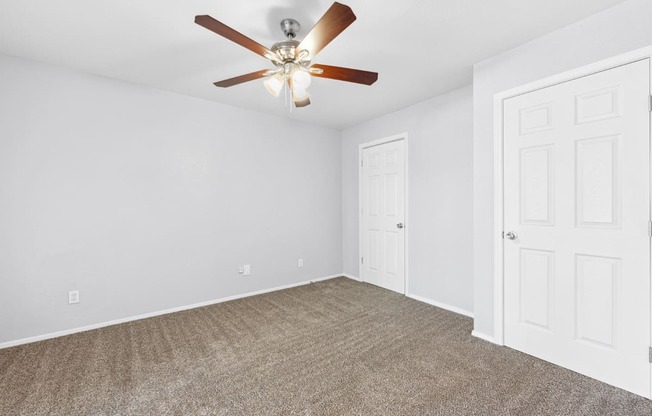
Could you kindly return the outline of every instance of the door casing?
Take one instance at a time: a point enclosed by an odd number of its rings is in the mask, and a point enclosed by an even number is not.
[[[404,295],[409,295],[409,258],[408,253],[410,221],[409,223],[408,170],[409,159],[408,152],[408,133],[404,132],[399,134],[376,140],[359,144],[358,170],[359,168],[358,183],[359,187],[358,194],[358,209],[359,231],[358,235],[359,243],[358,270],[358,277],[362,280],[362,271],[361,256],[364,251],[363,242],[363,236],[364,232],[363,227],[362,209],[363,203],[363,170],[362,165],[364,149],[396,141],[404,141],[404,230]]]
[[[503,237],[504,227],[504,160],[503,109],[504,101],[510,98],[573,80],[646,59],[652,59],[652,46],[600,61],[514,88],[494,95],[494,225],[493,229],[494,253],[494,334],[493,339],[484,336],[480,337],[499,345],[504,345],[504,245],[505,241]],[[650,166],[648,166],[648,175],[652,178]],[[652,70],[649,83],[652,85]],[[652,397],[652,390],[647,397]],[[652,323],[652,309],[650,315]],[[649,130],[652,131],[652,122]],[[649,343],[652,347],[652,338]],[[652,327],[649,332],[652,334]],[[648,92],[652,97],[652,92]]]

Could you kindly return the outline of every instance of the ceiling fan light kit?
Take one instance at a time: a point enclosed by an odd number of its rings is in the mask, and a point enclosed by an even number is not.
[[[194,18],[196,23],[262,56],[272,62],[276,69],[258,71],[214,83],[218,87],[226,88],[257,79],[266,78],[263,84],[269,93],[277,98],[284,88],[286,92],[286,100],[291,110],[293,105],[298,108],[305,107],[311,103],[307,89],[311,83],[312,76],[350,82],[367,85],[372,85],[378,78],[378,73],[347,68],[313,64],[312,61],[317,54],[354,21],[356,17],[348,6],[335,2],[301,41],[295,39],[300,29],[300,25],[296,20],[288,18],[282,20],[280,25],[286,39],[276,43],[269,49],[207,15],[199,15]]]

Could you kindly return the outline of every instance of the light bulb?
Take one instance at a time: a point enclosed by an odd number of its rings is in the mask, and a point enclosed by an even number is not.
[[[284,78],[279,74],[269,77],[264,81],[264,85],[268,92],[274,96],[278,97],[282,88],[284,84]]]
[[[305,71],[298,69],[293,73],[292,78],[293,84],[297,87],[304,89],[308,88],[311,82],[311,77],[309,73]]]

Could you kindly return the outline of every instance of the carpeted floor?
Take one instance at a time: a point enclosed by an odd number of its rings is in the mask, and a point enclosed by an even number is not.
[[[0,351],[0,415],[334,415],[652,415],[652,402],[507,348],[502,348],[471,337],[472,320],[364,283],[339,278],[315,284],[120,325]]]

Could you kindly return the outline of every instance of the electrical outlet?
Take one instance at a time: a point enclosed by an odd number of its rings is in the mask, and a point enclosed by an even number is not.
[[[246,276],[250,275],[251,273],[251,266],[247,264],[243,266],[243,275]]]
[[[297,264],[299,268],[302,268],[304,265],[303,259],[301,257],[300,259],[299,257],[298,262]]]
[[[238,269],[238,274],[244,274],[244,266],[239,266]]]
[[[79,303],[79,291],[77,290],[73,290],[75,291],[69,291],[68,298],[69,304],[75,304]]]

